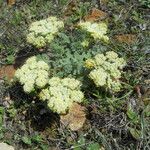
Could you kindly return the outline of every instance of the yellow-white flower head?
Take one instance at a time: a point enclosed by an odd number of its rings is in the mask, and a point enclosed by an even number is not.
[[[39,62],[35,56],[34,56],[30,58],[29,58],[21,68],[16,71],[15,76],[19,82],[23,85],[23,88],[25,92],[29,93],[33,91],[37,88],[42,88],[48,83],[49,75],[48,70],[49,72],[49,68],[48,64],[43,61],[39,60]]]
[[[83,91],[82,93],[80,90],[74,90],[72,91],[71,92],[71,97],[72,101],[76,102],[81,103],[84,97]]]
[[[103,68],[97,68],[99,69],[95,69],[90,72],[89,77],[93,80],[97,87],[104,86],[106,83],[107,78],[107,74]]]
[[[64,78],[62,81],[62,85],[68,87],[66,88],[70,88],[72,90],[79,89],[81,85],[80,81],[77,80],[73,78]]]
[[[56,18],[57,17],[49,17],[49,18],[34,22],[30,25],[29,30],[29,34],[27,36],[27,42],[31,44],[32,44],[38,48],[46,46],[46,44],[51,42],[54,38],[56,34],[57,35],[60,29],[64,27],[64,23]]]
[[[85,22],[81,22],[78,24],[80,28],[81,27],[84,31],[85,30],[90,33],[93,38],[96,39],[102,40],[106,42],[108,42],[109,39],[107,35],[106,36],[107,32],[107,25],[104,23],[94,23],[87,21]]]
[[[114,61],[117,57],[118,59],[118,54],[113,51],[108,51],[110,52],[106,52],[106,58],[110,60],[110,61]]]
[[[58,77],[54,77],[49,80],[49,85],[53,87],[54,86],[55,87],[59,85],[60,85],[61,81],[62,80]]]
[[[73,102],[77,102],[81,103],[83,101],[84,95],[80,90],[81,82],[73,78],[66,78],[62,79],[57,77],[54,77],[49,80],[49,86],[45,89],[44,89],[40,92],[39,97],[42,100],[47,100],[48,106],[51,110],[58,113],[59,114],[64,114],[73,103]]]
[[[102,54],[97,54],[95,57],[95,62],[97,66],[103,65],[105,63],[106,57]]]
[[[95,65],[95,61],[92,59],[87,59],[85,62],[85,67],[89,69],[93,68]]]
[[[117,53],[113,52],[114,51],[110,51],[105,54],[107,55],[102,54],[98,54],[92,59],[90,59],[86,60],[85,65],[86,63],[85,67],[89,69],[92,69],[90,73],[89,72],[89,76],[93,81],[97,87],[104,87],[115,92],[118,92],[121,88],[121,84],[119,80],[121,77],[121,70],[125,65],[126,63],[124,59],[123,58],[119,58]]]
[[[89,41],[85,40],[81,42],[81,45],[84,47],[88,47],[89,45]]]

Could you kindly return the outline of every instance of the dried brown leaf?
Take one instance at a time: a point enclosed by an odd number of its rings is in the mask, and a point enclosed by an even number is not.
[[[106,5],[109,1],[110,0],[99,0],[102,5]]]
[[[142,95],[141,99],[144,103],[145,105],[149,105],[150,103],[150,89],[148,88],[145,92],[143,96]]]
[[[84,17],[85,21],[93,21],[102,20],[106,18],[107,17],[107,13],[104,12],[104,11],[94,8],[93,7],[91,14],[88,15]]]
[[[76,131],[80,129],[80,127],[81,129],[86,119],[85,111],[85,107],[82,106],[76,103],[73,103],[72,107],[70,108],[68,114],[66,115],[61,115],[61,121],[65,126],[69,127],[72,131]]]
[[[141,88],[138,84],[136,87],[135,85],[135,90],[139,98],[142,96],[141,92]]]
[[[10,81],[14,76],[16,70],[13,65],[6,65],[8,66],[4,66],[0,68],[0,78],[4,78],[5,77]]]
[[[73,14],[76,9],[77,5],[77,4],[76,0],[72,0],[67,6],[64,11],[64,16],[69,16]]]
[[[11,5],[15,4],[16,0],[7,0],[7,4],[10,6],[13,6]]]
[[[137,38],[138,37],[134,34],[123,34],[121,35],[116,35],[115,38],[118,42],[123,43],[131,44],[135,42],[136,42]]]

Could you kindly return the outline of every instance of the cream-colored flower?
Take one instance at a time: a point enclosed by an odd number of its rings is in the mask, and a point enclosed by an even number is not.
[[[87,59],[85,62],[85,67],[89,69],[91,69],[91,68],[95,67],[95,61],[92,59]]]
[[[48,79],[39,77],[36,79],[35,85],[36,84],[38,88],[42,88],[48,83]]]
[[[41,69],[38,68],[37,77],[42,78],[48,78],[49,72],[48,74],[48,69],[47,71],[45,70],[43,69],[45,68]]]
[[[33,56],[31,57],[26,60],[26,64],[30,65],[32,63],[36,62],[37,60],[36,56]]]
[[[115,92],[118,92],[121,88],[121,84],[119,80],[121,77],[121,73],[122,73],[120,69],[122,69],[125,65],[126,63],[124,59],[123,58],[119,58],[117,53],[113,52],[114,51],[110,51],[106,53],[106,55],[101,54],[97,54],[94,58],[95,59],[90,59],[89,63],[90,62],[93,62],[92,68],[94,69],[90,72],[89,76],[93,81],[97,87],[105,87],[107,89],[111,90]],[[86,65],[87,67],[85,68],[91,69],[88,65]],[[85,61],[88,62],[88,61],[89,60]]]
[[[107,32],[107,25],[104,23],[94,23],[87,21],[85,22],[81,22],[77,25],[80,27],[90,33],[93,38],[95,39],[102,40],[106,42],[108,42],[109,39],[107,35],[106,36]]]
[[[94,57],[95,59],[96,65],[98,66],[103,65],[106,59],[106,57],[102,54],[98,54]]]
[[[84,47],[88,47],[89,45],[89,41],[85,40],[81,42],[81,45]]]
[[[90,72],[89,77],[93,80],[97,87],[102,86],[104,86],[106,84],[107,74],[104,69],[100,68],[96,69],[95,69]]]
[[[42,47],[46,46],[46,44],[51,42],[54,38],[56,34],[57,35],[60,29],[64,27],[64,23],[61,21],[60,21],[55,17],[49,17],[49,18],[34,22],[30,25],[29,30],[29,34],[27,36],[27,42],[34,45],[35,46],[39,48]]]
[[[83,101],[84,94],[81,92],[79,88],[80,88],[81,84],[79,81],[72,78],[66,78],[62,79],[57,77],[54,77],[49,80],[49,86],[45,89],[43,89],[39,95],[40,99],[43,100],[47,100],[48,106],[53,112],[57,112],[58,114],[62,114],[66,113],[66,112],[73,103],[74,102],[79,102],[79,103]]]
[[[43,88],[48,82],[49,75],[48,70],[49,72],[49,68],[48,64],[47,64],[43,61],[38,61],[36,57],[34,56],[30,58],[29,58],[21,68],[16,71],[15,76],[19,82],[20,82],[22,86],[23,84],[23,88],[25,92],[29,93],[33,91],[37,88]]]
[[[115,92],[116,92],[120,91],[121,87],[121,83],[118,81],[113,81],[111,84],[111,89]]]
[[[121,69],[123,69],[123,68],[126,64],[125,60],[122,58],[118,58],[115,60],[115,64]]]
[[[47,70],[45,71],[49,70],[49,66],[46,62],[42,61],[38,61],[37,64],[37,68],[40,69]]]
[[[118,54],[113,51],[108,51],[110,52],[106,52],[106,58],[110,60],[108,61],[115,61],[116,58],[118,58]]]
[[[59,77],[54,77],[49,80],[49,85],[52,86],[58,86],[60,84],[61,80]]]
[[[82,92],[78,90],[75,90],[71,91],[71,98],[73,101],[81,103],[84,97],[84,96],[83,92]]]
[[[51,97],[50,93],[48,89],[44,89],[40,92],[39,97],[40,99],[44,101],[51,98]]]
[[[80,88],[81,84],[80,81],[76,80],[73,78],[63,78],[65,79],[61,79],[63,80],[61,81],[63,86],[65,86],[71,89],[72,90]]]
[[[25,84],[24,84],[23,88],[26,93],[29,93],[33,91],[34,89],[34,85],[29,83],[30,84],[27,83]]]
[[[109,69],[110,73],[111,76],[117,79],[121,78],[121,72],[118,68],[114,67],[110,67]]]

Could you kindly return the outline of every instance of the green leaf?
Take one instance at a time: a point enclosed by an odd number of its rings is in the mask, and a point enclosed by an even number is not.
[[[17,110],[13,107],[7,110],[7,112],[8,112],[10,117],[14,118],[17,114]]]
[[[82,148],[78,147],[76,147],[72,150],[82,150]],[[77,146],[76,144],[75,146]]]
[[[0,140],[4,138],[4,133],[2,131],[0,134]]]
[[[70,40],[68,36],[64,33],[59,33],[59,38],[60,36],[63,40],[63,42],[69,44],[70,42]]]
[[[145,108],[144,112],[146,117],[150,117],[150,105],[149,105]]]
[[[8,65],[9,64],[13,64],[14,63],[15,57],[12,55],[8,55],[6,59]]]
[[[0,106],[0,114],[4,114],[4,107]]]
[[[0,128],[2,126],[3,122],[4,109],[4,107],[0,107]]]
[[[74,145],[74,149],[72,150],[82,150],[82,148],[81,147],[85,145],[85,138],[82,136],[80,136],[78,142]]]
[[[133,128],[129,128],[129,130],[132,136],[137,140],[139,140],[141,136],[141,131]]]
[[[48,55],[44,54],[40,54],[36,56],[39,62],[39,60],[42,61],[40,60],[47,62],[45,63],[49,63],[50,60],[49,59]]]
[[[87,150],[99,150],[100,148],[100,147],[99,143],[93,143],[89,145],[88,144]]]
[[[22,137],[22,142],[28,145],[31,145],[32,143],[31,138],[26,136]]]
[[[3,2],[3,0],[0,0],[0,8],[2,6]]]
[[[81,145],[85,144],[85,138],[82,136],[81,136],[78,141],[79,144]]]
[[[43,141],[41,136],[40,135],[36,135],[32,137],[32,141],[38,143],[39,143]]]
[[[48,150],[49,148],[49,146],[45,144],[41,144],[40,147],[42,150]]]
[[[127,115],[132,122],[134,123],[138,123],[139,121],[139,117],[137,113],[132,110],[132,108],[128,108],[127,111]]]

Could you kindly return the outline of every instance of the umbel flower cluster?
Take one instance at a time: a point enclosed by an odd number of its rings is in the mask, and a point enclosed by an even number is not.
[[[85,30],[90,33],[92,37],[96,40],[96,39],[106,41],[104,42],[108,42],[109,39],[107,35],[106,36],[107,30],[107,25],[104,23],[94,23],[87,21],[85,22],[81,22],[78,24],[81,29]]]
[[[29,34],[27,36],[27,42],[31,44],[32,44],[38,48],[40,48],[46,46],[46,44],[51,42],[57,34],[59,30],[60,29],[64,27],[64,23],[61,21],[60,21],[55,17],[49,17],[49,18],[42,20],[34,22],[30,25],[29,32]]]
[[[59,113],[57,114],[62,114],[66,112],[68,108],[72,107],[73,102],[76,102],[81,103],[84,97],[84,95],[80,90],[81,82],[73,78],[66,78],[62,79],[58,77],[52,77],[50,80],[49,75],[49,68],[48,64],[41,60],[38,60],[36,56],[32,56],[34,57],[29,58],[21,68],[16,71],[15,76],[18,82],[19,81],[23,87],[23,88],[26,93],[30,93],[34,91],[38,92],[39,91],[38,95],[41,100],[46,101],[46,99],[48,103],[48,107],[53,111]]]
[[[40,99],[44,101],[47,100],[48,106],[53,112],[57,112],[59,114],[64,114],[73,103],[74,102],[82,103],[84,95],[80,90],[81,82],[73,78],[66,78],[62,79],[58,77],[52,77],[49,81],[49,86],[45,89],[43,89],[39,95]]]
[[[112,51],[108,51],[110,52],[106,52],[106,55],[102,54],[98,54],[92,59],[87,59],[85,62],[85,67],[92,70],[91,71],[89,75],[89,76],[93,81],[97,87],[105,87],[105,88],[110,90],[114,92],[116,92],[120,91],[121,85],[119,78],[121,78],[121,70],[125,65],[126,63],[124,59],[123,58],[119,58],[117,53],[116,53]]]
[[[22,86],[23,84],[23,88],[26,93],[29,93],[33,91],[37,88],[39,88],[39,89],[44,87],[48,82],[49,76],[49,68],[48,64],[41,60],[39,60],[38,62],[37,57],[33,56],[34,57],[29,58],[21,68],[16,71],[15,76],[17,80],[21,83]]]

